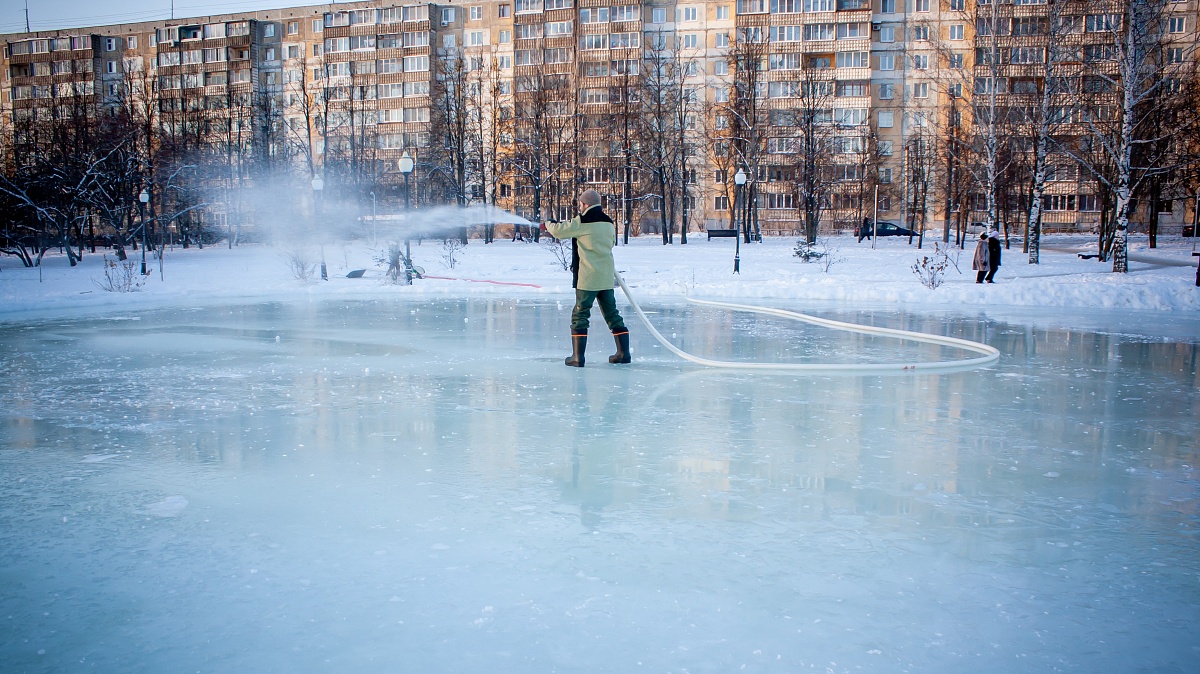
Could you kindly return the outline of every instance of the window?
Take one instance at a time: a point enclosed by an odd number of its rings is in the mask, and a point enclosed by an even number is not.
[[[696,7],[692,6],[693,7],[687,7],[677,8],[676,13],[676,22],[693,22],[697,21],[698,11]]]
[[[502,4],[498,6],[498,18],[506,18],[510,16],[511,9],[509,4]]]
[[[868,23],[840,23],[837,28],[837,35],[838,39],[856,39],[868,37],[870,32]]]
[[[211,63],[226,61],[226,50],[223,48],[207,48],[203,50],[204,63]]]
[[[889,26],[882,26],[880,30],[880,36],[879,41],[883,43],[893,43],[895,40],[895,26]]]
[[[502,69],[508,69],[512,68],[512,61],[510,56],[497,56],[497,62],[498,66]]]
[[[878,69],[882,71],[891,71],[895,70],[895,55],[888,53],[879,55],[879,64]]]
[[[312,21],[312,33],[321,33],[323,30],[323,23],[321,19],[316,19]]]
[[[118,72],[117,65],[116,61],[111,60],[106,62],[106,72],[110,74],[114,74]]]
[[[1118,30],[1120,23],[1120,15],[1116,14],[1100,14],[1098,15],[1087,15],[1085,18],[1085,31],[1090,33],[1093,32],[1110,32]]]
[[[666,23],[666,8],[652,8],[652,24],[662,24]]]
[[[721,5],[716,8],[716,20],[729,20],[729,7],[726,5]]]
[[[428,12],[429,8],[428,5],[414,5],[402,7],[402,21],[406,22],[419,21],[425,21],[429,19]]]
[[[609,90],[605,88],[585,88],[580,90],[580,103],[585,105],[598,104],[607,104],[609,99]]]
[[[611,11],[612,15],[612,21],[635,21],[639,19],[640,5],[626,5],[624,6],[613,7]]]
[[[867,81],[844,81],[837,83],[836,94],[839,97],[862,97],[868,95],[869,85]]]
[[[406,32],[402,34],[404,47],[428,46],[429,40],[429,33],[424,31],[420,31],[416,32]]]
[[[1041,63],[1043,59],[1043,49],[1039,47],[1012,47],[1010,54],[1010,63],[1017,64],[1024,64]]]
[[[718,87],[714,89],[714,101],[718,103],[724,103],[728,102],[729,98],[728,91],[728,87]]]
[[[685,33],[680,36],[680,48],[687,49],[693,49],[699,47],[699,34],[695,33]]]
[[[834,118],[838,124],[854,126],[865,124],[868,118],[867,109],[851,108],[838,108],[834,110]]]
[[[920,12],[926,13],[930,11],[930,0],[914,0],[915,11]]]
[[[1077,202],[1079,211],[1090,212],[1095,212],[1099,211],[1099,203],[1096,195],[1092,194],[1082,194],[1078,196]]]
[[[420,56],[412,56],[404,57],[404,72],[423,72],[429,70],[429,56],[424,55]]]
[[[835,24],[830,23],[825,23],[821,24],[808,24],[803,26],[803,39],[806,41],[812,41],[833,40],[836,33]],[[777,27],[772,27],[772,33],[774,33]],[[779,27],[781,33],[784,27]],[[790,29],[795,27],[786,27]]]
[[[965,0],[949,0],[949,9],[953,11],[965,11]]]
[[[276,61],[276,52],[275,48],[267,48],[265,51],[265,59],[263,60],[270,61]]]
[[[298,22],[292,21],[287,24],[287,35],[296,35],[299,31],[298,26]]]
[[[769,70],[797,70],[801,68],[802,60],[802,55],[797,53],[787,53],[783,54],[771,54],[769,58]]]
[[[582,36],[580,50],[602,50],[608,48],[608,34],[590,34]]]
[[[517,39],[533,39],[542,37],[543,24],[520,24],[516,26],[516,35]]]
[[[893,84],[881,84],[879,88],[879,98],[882,100],[893,100],[895,95],[895,89]]]
[[[456,35],[452,33],[450,34],[444,34],[442,37],[442,47],[445,49],[453,49],[457,47]]]
[[[105,50],[110,52],[116,50],[116,38],[105,38]],[[48,50],[42,50],[47,52]]]
[[[263,37],[275,37],[275,24],[269,23],[264,26],[263,33]]]
[[[1184,61],[1184,49],[1179,47],[1173,47],[1168,49],[1168,62],[1176,64],[1183,63]]]
[[[850,52],[838,52],[836,56],[836,64],[838,68],[865,68],[869,67],[869,52],[863,51],[852,51]]]
[[[920,25],[918,26],[914,26],[913,31],[913,41],[929,41],[929,26]]]
[[[585,8],[580,10],[580,22],[585,24],[596,23],[608,23],[609,19],[609,10],[606,6],[602,8]]]
[[[1076,211],[1076,195],[1043,195],[1043,208],[1048,211]]]
[[[912,55],[912,65],[914,69],[920,70],[924,70],[928,69],[929,63],[929,56],[924,54]]]
[[[829,12],[835,10],[835,0],[803,0],[803,12]]]
[[[481,30],[474,31],[470,31],[467,37],[467,46],[481,46],[488,43],[487,36],[487,31]]]
[[[519,14],[520,13],[539,12],[543,11],[543,7],[542,0],[515,0],[514,4],[515,12]]]
[[[913,86],[913,97],[920,99],[928,98],[929,92],[929,87],[928,83],[915,83]]]
[[[138,49],[138,36],[131,36],[127,38],[127,45],[129,49]]]
[[[615,33],[611,34],[609,42],[611,48],[615,49],[624,48],[636,48],[640,46],[640,33],[636,32],[629,32],[627,33]]]
[[[443,8],[441,15],[441,22],[442,26],[454,23],[455,19],[455,8]]]
[[[1185,17],[1170,17],[1168,20],[1168,32],[1176,34],[1185,32]]]
[[[949,40],[964,40],[965,32],[965,26],[962,24],[953,24],[949,26]]]
[[[549,22],[545,24],[545,35],[548,37],[563,36],[572,34],[572,21],[563,21],[561,22]]]
[[[573,7],[573,0],[544,0],[545,9],[549,10],[556,9],[565,9]]]
[[[478,5],[469,7],[469,16],[470,20],[475,21],[482,20],[483,16],[483,7]]]
[[[721,76],[728,75],[728,63],[722,60],[712,62],[712,74]]]
[[[716,36],[716,47],[729,47],[729,37],[728,33],[717,33]]]
[[[882,140],[878,141],[877,148],[878,154],[881,156],[893,156],[893,141]],[[886,182],[890,182],[890,169],[888,169],[889,173],[889,178]]]
[[[963,69],[964,55],[960,53],[952,53],[947,56],[948,67],[952,69]]]

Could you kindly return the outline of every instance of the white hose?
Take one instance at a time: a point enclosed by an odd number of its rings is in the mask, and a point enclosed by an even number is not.
[[[680,349],[665,339],[651,323],[634,298],[621,275],[617,272],[616,279],[634,310],[650,332],[663,346],[681,358],[704,366],[723,368],[813,372],[848,371],[867,374],[906,371],[939,371],[971,369],[998,361],[1001,353],[992,346],[963,339],[896,329],[868,326],[825,319],[786,310],[686,298],[693,303],[755,313],[779,316],[833,329],[865,334],[883,335],[905,340],[958,348],[984,355],[961,360],[905,363],[775,363],[720,361],[697,357]]]

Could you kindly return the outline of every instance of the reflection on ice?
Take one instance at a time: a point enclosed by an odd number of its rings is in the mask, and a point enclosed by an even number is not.
[[[831,317],[990,342],[1005,354],[998,367],[965,373],[893,377],[769,376],[701,370],[673,358],[635,330],[631,368],[604,364],[610,343],[598,338],[584,370],[562,367],[566,315],[551,302],[439,301],[278,304],[148,313],[138,323],[107,318],[0,327],[3,423],[0,427],[0,660],[15,671],[64,671],[84,663],[99,671],[626,671],[1097,671],[1193,671],[1198,667],[1197,438],[1200,403],[1196,339],[1164,340],[954,317],[830,310]],[[910,348],[912,357],[937,358],[940,350],[682,305],[655,306],[654,322],[688,351],[716,358],[867,361]]]

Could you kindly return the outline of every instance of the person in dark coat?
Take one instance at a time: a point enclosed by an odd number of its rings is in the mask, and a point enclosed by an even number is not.
[[[983,283],[987,274],[988,274],[990,261],[988,237],[986,232],[982,232],[975,251],[972,264],[972,269],[977,271],[976,283],[979,284]]]
[[[571,330],[573,354],[564,361],[567,366],[583,367],[591,310],[594,303],[598,302],[604,318],[614,337],[617,352],[608,359],[611,364],[627,364],[631,362],[628,331],[616,306],[614,287],[615,263],[612,250],[616,244],[615,228],[610,217],[604,213],[600,205],[601,197],[594,189],[587,189],[579,197],[580,215],[567,222],[542,222],[541,229],[557,239],[572,239],[572,270],[573,286],[576,290],[576,303],[572,315]]]
[[[864,238],[870,239],[872,235],[872,231],[871,220],[867,218],[864,218],[861,225],[858,238],[858,242],[861,243]]]
[[[988,272],[986,278],[986,283],[993,283],[994,276],[1001,265],[1001,257],[1002,247],[998,230],[993,229],[988,236],[987,244],[989,256]]]

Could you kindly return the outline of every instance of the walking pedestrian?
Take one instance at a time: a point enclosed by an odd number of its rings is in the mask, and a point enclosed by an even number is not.
[[[986,283],[992,283],[995,275],[1001,265],[1001,254],[1002,250],[999,231],[994,229],[989,232],[987,242],[989,262],[986,278]]]
[[[598,301],[603,316],[614,337],[617,352],[608,358],[610,363],[626,364],[631,362],[628,331],[616,306],[614,289],[615,263],[612,250],[616,243],[616,235],[612,220],[600,207],[601,195],[593,189],[587,189],[578,197],[578,206],[580,215],[567,222],[547,222],[541,224],[541,229],[557,239],[572,239],[572,259],[571,268],[576,301],[571,320],[572,355],[564,360],[567,366],[584,367],[591,308]]]
[[[980,284],[984,282],[985,278],[989,271],[990,261],[988,238],[987,232],[981,232],[974,255],[972,265],[972,269],[977,271],[976,283]]]

